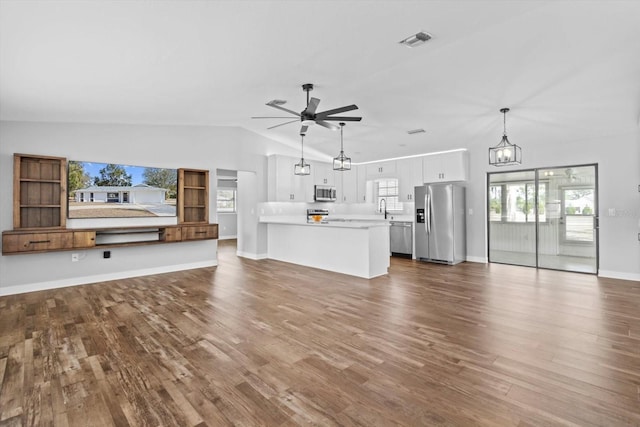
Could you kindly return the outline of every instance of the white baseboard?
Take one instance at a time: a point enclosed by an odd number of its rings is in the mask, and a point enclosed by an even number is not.
[[[237,235],[233,235],[231,236],[220,236],[219,235],[218,240],[228,240],[237,239]]]
[[[485,257],[467,256],[466,259],[467,262],[484,263],[488,263],[488,259]]]
[[[236,254],[238,256],[250,259],[257,260],[267,259],[267,254],[258,254],[245,252],[241,251],[237,251]]]
[[[640,281],[640,274],[620,272],[614,271],[603,270],[599,270],[598,275],[599,277],[619,279],[626,280],[636,281]]]
[[[121,279],[180,271],[214,266],[218,266],[217,259],[213,260],[151,268],[113,273],[64,279],[37,283],[4,287],[0,287],[0,296],[10,295],[60,288]]]

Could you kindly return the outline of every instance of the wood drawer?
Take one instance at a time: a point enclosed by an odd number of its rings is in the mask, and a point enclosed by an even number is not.
[[[70,249],[73,248],[74,239],[73,232],[52,232],[50,233],[23,233],[15,234],[3,233],[3,245],[2,250],[3,254],[28,252],[47,251]]]
[[[210,224],[209,225],[195,226],[182,226],[182,241],[189,240],[218,239],[218,224]]]

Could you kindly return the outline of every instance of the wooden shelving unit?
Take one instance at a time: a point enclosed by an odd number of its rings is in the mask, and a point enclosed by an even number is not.
[[[178,169],[178,223],[208,223],[208,217],[209,171],[205,170],[183,169]]]
[[[22,154],[14,154],[13,224],[15,229],[65,228],[66,222],[66,215],[67,205],[65,200],[67,179],[66,170],[66,158],[26,155]]]
[[[65,158],[33,155],[14,154],[13,219],[14,229],[2,232],[2,255],[9,255],[36,253],[157,244],[214,239],[218,239],[218,224],[208,224],[208,212],[209,170],[179,169],[178,184],[178,225],[80,229],[66,229],[67,204],[66,200],[67,172],[67,162]]]

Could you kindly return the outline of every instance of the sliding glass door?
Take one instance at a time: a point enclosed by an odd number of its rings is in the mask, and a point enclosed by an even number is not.
[[[583,165],[579,166],[534,169],[522,171],[490,173],[488,177],[488,199],[489,261],[494,262],[589,273],[598,273],[598,241],[597,165]]]

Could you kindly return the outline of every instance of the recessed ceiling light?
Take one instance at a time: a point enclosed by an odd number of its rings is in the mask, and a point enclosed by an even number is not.
[[[423,44],[433,37],[428,33],[421,31],[402,40],[399,43],[408,47],[416,47]]]
[[[424,129],[420,128],[419,129],[415,129],[407,131],[407,133],[411,135],[421,133],[425,133],[426,131]]]

